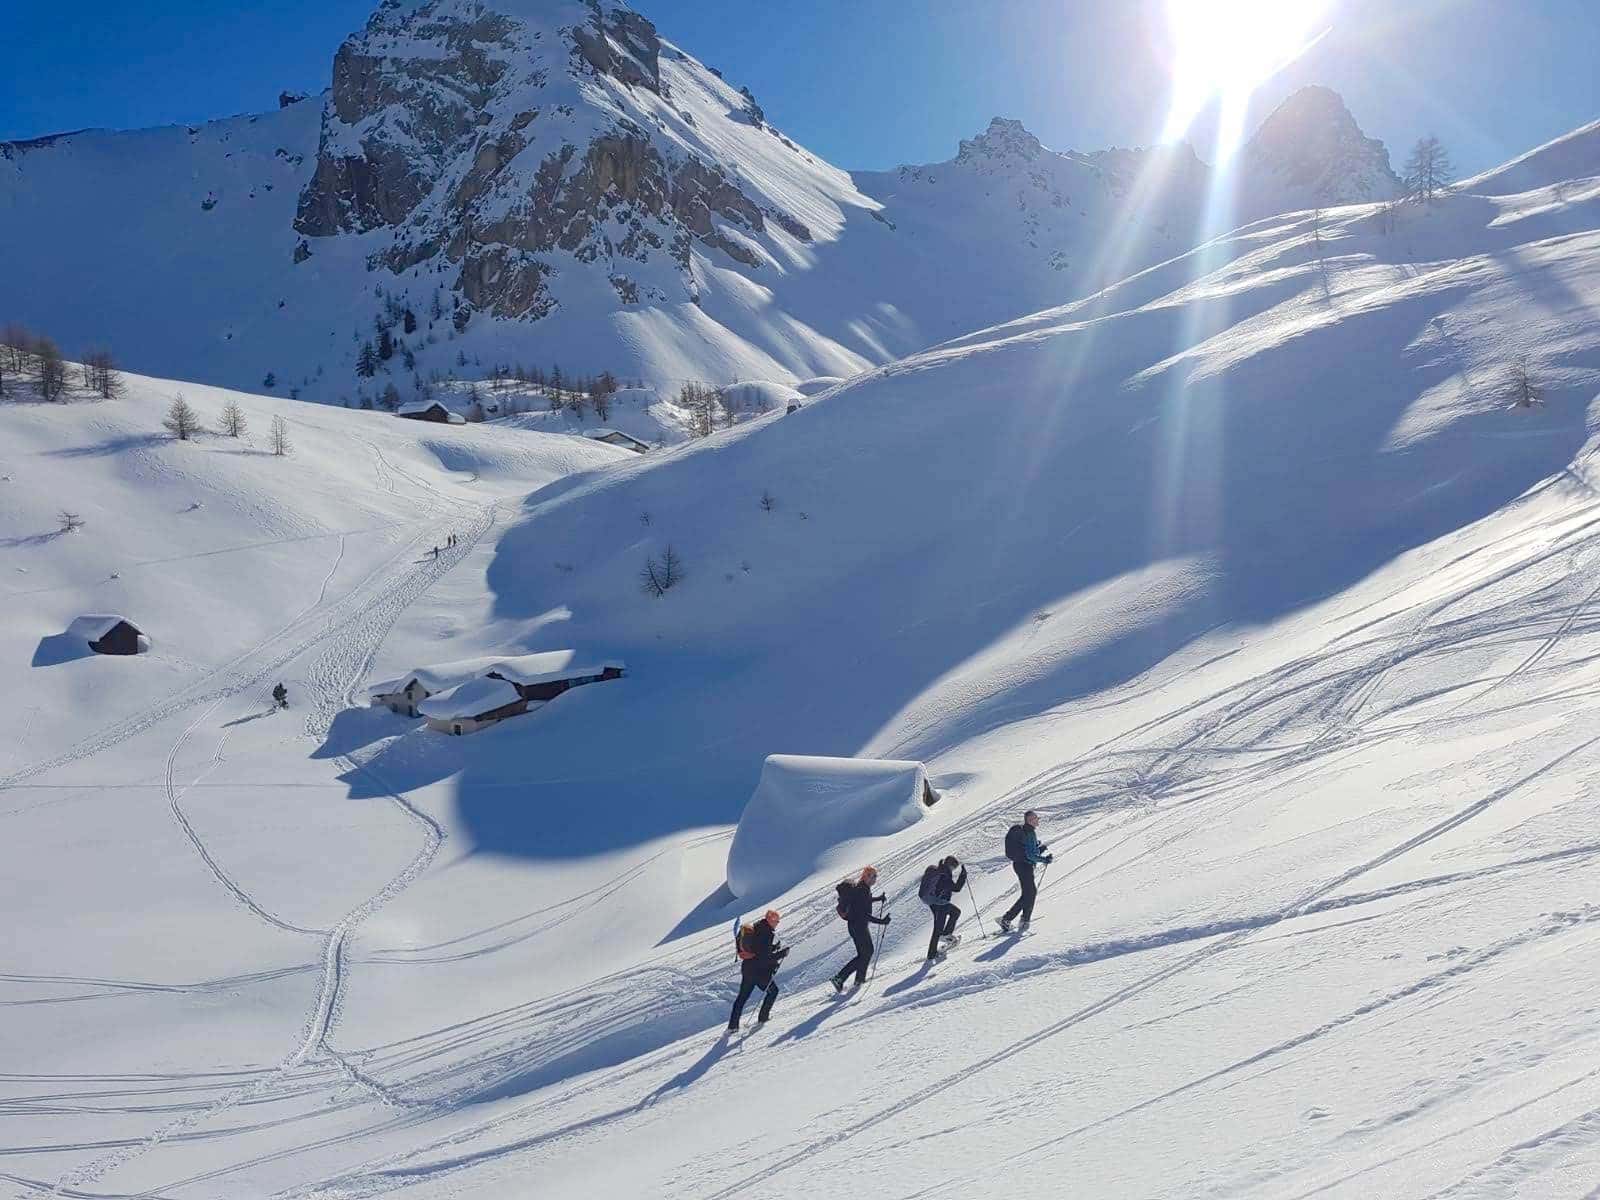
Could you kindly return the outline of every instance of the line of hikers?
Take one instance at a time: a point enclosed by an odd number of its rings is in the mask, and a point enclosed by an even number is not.
[[[780,991],[775,977],[790,948],[779,944],[776,933],[781,917],[778,911],[770,908],[759,921],[735,927],[735,946],[741,969],[741,981],[728,1024],[728,1032],[738,1031],[744,1008],[756,989],[765,993],[756,1020],[766,1024]],[[886,893],[873,894],[879,872],[869,865],[854,878],[838,883],[836,912],[845,922],[856,953],[830,979],[835,992],[842,994],[852,973],[856,988],[865,983],[876,952],[871,927],[890,925],[891,915],[873,908],[886,902]],[[962,911],[953,901],[955,894],[967,888],[968,871],[953,854],[924,869],[917,896],[932,912],[932,928],[926,960],[934,963],[961,941],[955,930]],[[1019,934],[1029,929],[1037,892],[1035,867],[1053,862],[1046,845],[1037,839],[1038,813],[1030,809],[1005,835],[1005,853],[1020,883],[1020,896],[997,922],[1000,931],[1010,934],[1015,920]]]

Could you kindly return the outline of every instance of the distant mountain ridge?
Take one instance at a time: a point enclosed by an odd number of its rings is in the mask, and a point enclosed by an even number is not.
[[[19,298],[7,308],[70,344],[109,341],[132,367],[239,386],[257,386],[268,372],[303,398],[355,402],[393,382],[404,395],[431,374],[517,361],[642,377],[668,391],[681,380],[794,379],[849,374],[964,333],[1074,299],[1194,245],[1213,173],[1187,145],[1087,153],[1050,151],[1017,121],[997,118],[944,163],[849,174],[818,159],[770,124],[755,97],[661,37],[652,22],[625,6],[589,0],[386,0],[338,50],[319,114],[311,102],[187,130],[78,134],[0,146],[0,203],[41,236],[7,249]],[[1271,115],[1239,159],[1239,219],[1310,205],[1378,198],[1396,187],[1382,143],[1364,137],[1335,93],[1307,88]],[[356,374],[363,342],[408,307],[422,325],[370,379]],[[140,303],[102,304],[62,281],[102,275],[117,263]]]

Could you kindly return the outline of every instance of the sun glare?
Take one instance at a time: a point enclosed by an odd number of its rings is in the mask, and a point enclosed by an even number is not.
[[[1167,17],[1174,52],[1172,102],[1164,139],[1181,136],[1214,98],[1226,108],[1238,109],[1257,86],[1306,52],[1327,30],[1324,22],[1330,0],[1167,0]]]

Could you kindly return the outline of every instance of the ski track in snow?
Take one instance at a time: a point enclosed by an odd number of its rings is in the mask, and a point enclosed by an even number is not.
[[[403,891],[429,867],[445,837],[437,822],[385,785],[390,800],[423,833],[423,844],[411,861],[380,890],[363,901],[328,931],[306,929],[276,917],[227,874],[184,815],[174,777],[177,760],[186,742],[226,700],[262,682],[272,671],[322,643],[330,642],[307,676],[313,707],[305,723],[311,736],[324,737],[336,712],[348,706],[389,629],[414,600],[468,554],[496,520],[493,504],[475,509],[456,545],[415,569],[409,558],[426,538],[416,539],[360,583],[336,608],[338,615],[285,652],[274,643],[319,611],[343,556],[343,542],[314,602],[273,638],[241,658],[249,675],[239,674],[210,694],[162,706],[164,712],[207,700],[212,701],[179,736],[168,753],[166,785],[172,815],[209,870],[233,898],[261,920],[288,932],[323,936],[321,976],[315,1002],[297,1046],[271,1071],[162,1127],[146,1138],[61,1175],[50,1194],[68,1197],[173,1138],[193,1130],[242,1103],[262,1098],[283,1078],[324,1053],[346,1074],[388,1103],[399,1103],[386,1086],[364,1074],[329,1045],[347,972],[345,954],[348,938],[375,912]],[[0,781],[0,789],[57,765],[79,761],[151,727],[153,720],[128,723],[56,760]],[[393,491],[394,467],[373,447],[386,488]],[[221,765],[225,734],[206,769],[192,784]],[[427,488],[435,511],[449,502],[433,488]],[[268,664],[251,669],[250,656],[271,653]],[[347,756],[339,757],[349,770],[372,772]]]
[[[1251,779],[1326,769],[1354,743],[1396,736],[1411,726],[1383,724],[1393,711],[1372,705],[1386,677],[1406,663],[1509,635],[1541,644],[1512,674],[1521,674],[1578,626],[1590,600],[1573,607],[1547,633],[1527,622],[1521,593],[1453,622],[1446,615],[1484,591],[1518,581],[1563,555],[1587,561],[1600,540],[1600,518],[1588,514],[1542,548],[1469,579],[1418,614],[1403,609],[1336,638],[1322,651],[1279,664],[1257,679],[1228,687],[1187,713],[1161,716],[1035,776],[926,839],[887,856],[880,866],[886,878],[912,878],[914,866],[936,848],[957,845],[965,862],[979,864],[1023,804],[1058,818],[1110,809],[1061,848],[1062,874],[1041,884],[1041,897],[1060,883],[1072,890],[1098,878],[1084,870],[1127,843],[1144,840],[1142,852],[1103,868],[1116,871],[1186,836],[1206,818],[1208,787],[1221,799],[1238,784],[1208,778],[1214,766],[1258,748],[1261,763],[1228,768]],[[699,1200],[717,1200],[770,1188],[777,1176],[881,1123],[914,1110],[929,1098],[1100,1016],[1287,922],[1510,872],[1600,857],[1600,844],[1579,845],[1474,870],[1430,876],[1362,893],[1338,894],[1362,878],[1443,837],[1559,767],[1596,751],[1597,738],[1576,744],[1383,851],[1290,898],[1277,909],[1010,961],[1000,967],[906,994],[894,1005],[934,1005],[993,986],[1002,980],[1198,941],[1207,942],[977,1062],[793,1149]],[[513,1011],[487,1016],[432,1050],[448,1064],[416,1076],[404,1087],[415,1103],[450,1107],[471,1093],[436,1085],[498,1055],[494,1050],[460,1051],[495,1038],[493,1026],[516,1017],[509,1031],[521,1048],[511,1067],[524,1071],[576,1050],[560,1013],[567,1005],[582,1004],[587,1044],[651,1020],[673,1029],[660,994],[631,971]],[[469,1149],[471,1145],[561,1106],[559,1094],[466,1126],[401,1154],[387,1154],[283,1197],[369,1195],[535,1149],[575,1128]],[[1474,954],[1458,965],[1266,1052],[1269,1057],[1410,995],[1432,988],[1549,932],[1537,930]],[[723,1000],[724,955],[710,950],[674,971],[681,1013]],[[834,925],[823,889],[789,906],[800,913],[786,929],[790,945],[814,946]],[[1307,742],[1284,741],[1285,732],[1307,720],[1337,724],[1341,736],[1318,734]],[[1000,875],[973,873],[991,920],[1008,897],[995,893]],[[580,1122],[588,1130],[624,1121],[656,1096]],[[840,952],[832,945],[789,969],[802,982]],[[1158,1103],[1250,1064],[1242,1063],[1144,1102]],[[678,1042],[671,1034],[633,1057],[637,1065]],[[1190,727],[1188,735],[1171,741],[1157,735],[1174,722]],[[833,1036],[872,1016],[875,1008],[830,1027]],[[1123,747],[1141,741],[1168,742],[1153,753]],[[1124,754],[1144,761],[1108,770],[1104,764]],[[615,1087],[637,1068],[613,1069],[608,1083]],[[1434,720],[1470,720],[1452,708]],[[385,1074],[405,1068],[403,1057],[386,1063]],[[1142,803],[1130,809],[1122,793],[1133,792]],[[1071,868],[1064,861],[1076,852],[1088,855]],[[1229,744],[1241,729],[1249,733],[1242,744]],[[1397,701],[1401,712],[1418,701]],[[647,998],[629,1005],[628,993]]]

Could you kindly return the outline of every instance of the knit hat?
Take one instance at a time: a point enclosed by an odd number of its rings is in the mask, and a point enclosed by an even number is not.
[[[874,866],[868,865],[862,869],[860,876],[860,882],[867,882],[877,878],[878,874],[877,870]]]

